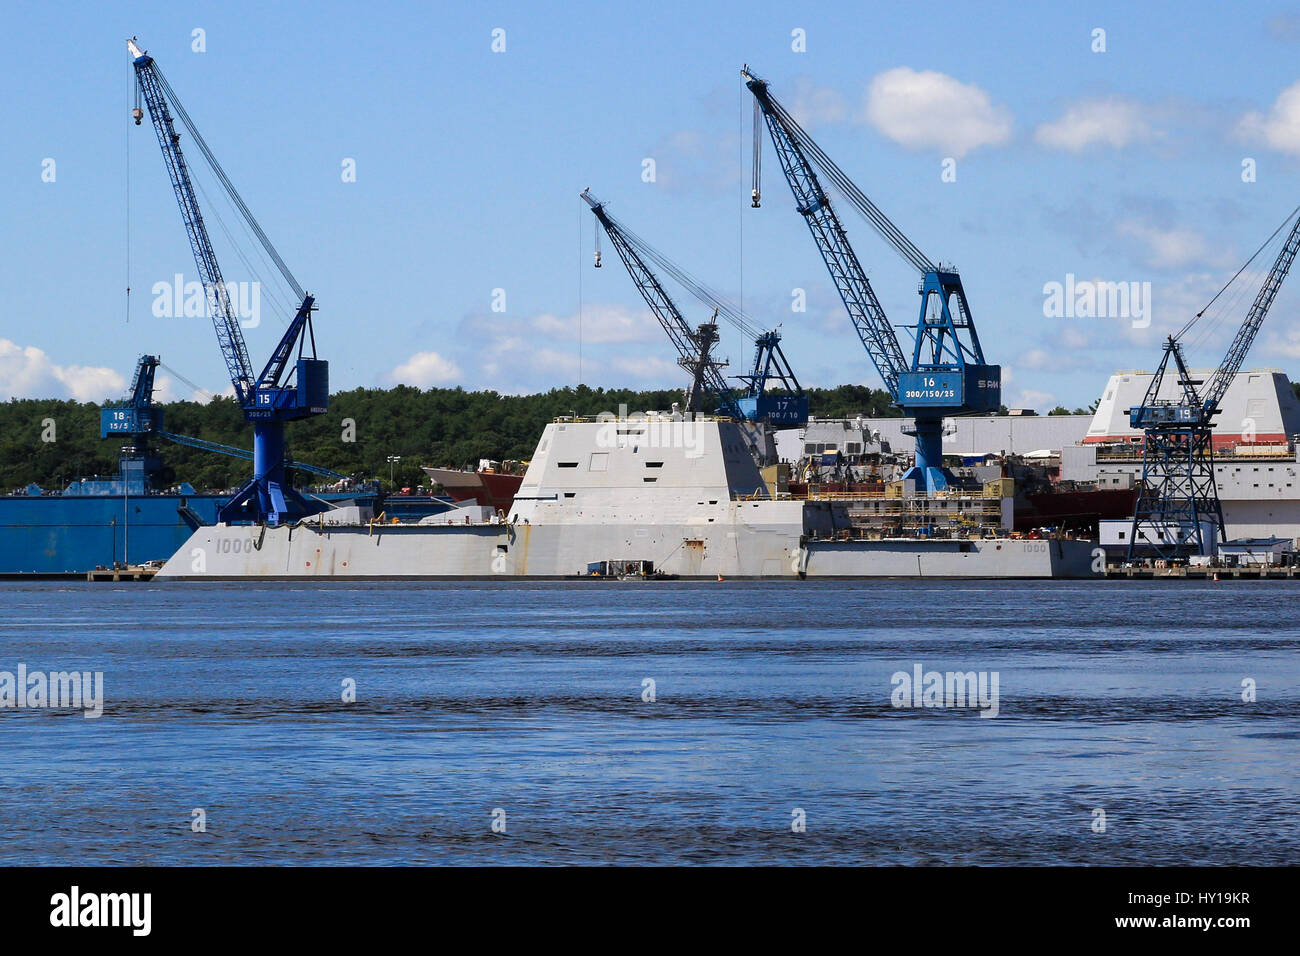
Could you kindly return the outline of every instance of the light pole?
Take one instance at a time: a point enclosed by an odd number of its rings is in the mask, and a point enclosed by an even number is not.
[[[394,485],[393,471],[395,463],[402,461],[401,456],[396,456],[390,455],[386,458],[390,466],[390,486]]]

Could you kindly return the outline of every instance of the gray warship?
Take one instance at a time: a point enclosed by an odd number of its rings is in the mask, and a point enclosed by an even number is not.
[[[636,561],[679,579],[954,578],[1088,578],[1102,570],[1092,541],[1016,537],[1002,531],[1011,513],[1009,492],[917,494],[903,488],[874,497],[792,498],[753,453],[763,438],[747,423],[675,412],[592,419],[560,419],[546,426],[508,513],[472,503],[415,521],[382,520],[360,506],[344,507],[283,526],[220,524],[199,528],[159,571],[158,580],[571,578],[604,561]]]

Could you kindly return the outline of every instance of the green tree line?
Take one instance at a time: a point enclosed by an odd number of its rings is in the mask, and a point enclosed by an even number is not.
[[[328,413],[287,426],[290,458],[360,477],[389,479],[389,456],[401,457],[391,470],[396,486],[417,486],[426,480],[419,466],[476,466],[480,458],[527,460],[545,425],[561,415],[594,416],[603,412],[665,410],[683,399],[679,390],[642,391],[580,387],[519,396],[454,388],[421,389],[399,385],[391,389],[361,388],[333,394]],[[73,478],[116,474],[122,438],[99,438],[99,405],[72,401],[15,399],[0,404],[0,494],[34,483],[48,489],[60,488]],[[251,430],[233,399],[218,396],[205,404],[189,401],[163,404],[165,430],[251,450]],[[184,481],[201,490],[235,488],[248,477],[249,462],[155,438],[153,446],[163,463],[163,485]],[[811,413],[821,418],[897,415],[886,392],[860,385],[808,390]],[[311,484],[321,479],[299,475],[296,480]]]

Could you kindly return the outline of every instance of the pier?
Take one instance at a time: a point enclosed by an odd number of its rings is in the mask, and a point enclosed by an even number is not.
[[[1155,567],[1108,565],[1104,573],[1105,579],[1178,579],[1223,581],[1241,579],[1249,580],[1288,579],[1296,577],[1297,567],[1293,565],[1250,565],[1234,567],[1214,567],[1181,565],[1161,568]]]
[[[158,567],[136,566],[130,566],[122,568],[98,568],[86,572],[86,581],[91,582],[145,582],[151,580],[157,572]]]

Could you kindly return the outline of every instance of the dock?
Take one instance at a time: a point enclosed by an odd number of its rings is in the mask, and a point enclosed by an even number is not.
[[[1211,580],[1215,581],[1238,580],[1274,580],[1296,578],[1297,567],[1293,565],[1250,565],[1234,567],[1212,567],[1183,565],[1162,568],[1152,567],[1124,567],[1120,565],[1108,565],[1104,573],[1105,579],[1137,579],[1142,580],[1163,579]]]
[[[103,569],[96,569],[86,572],[86,581],[91,582],[143,582],[151,580],[157,572],[157,567],[131,566],[125,568]]]

